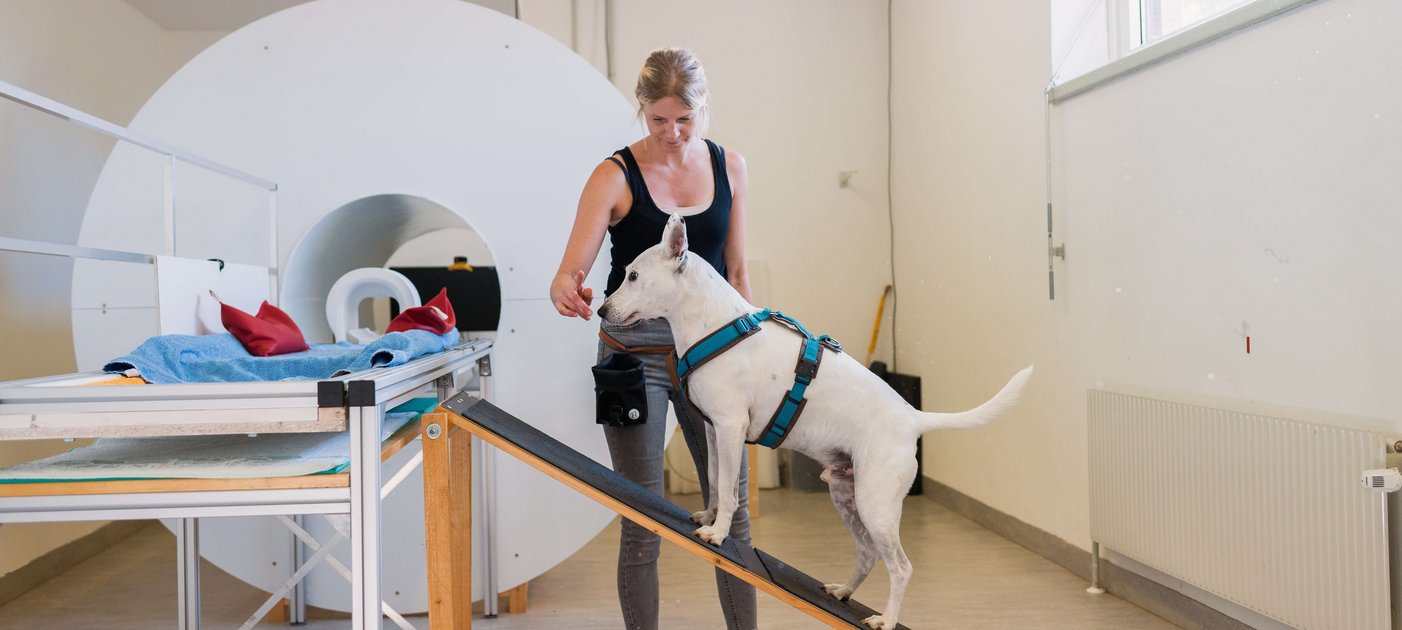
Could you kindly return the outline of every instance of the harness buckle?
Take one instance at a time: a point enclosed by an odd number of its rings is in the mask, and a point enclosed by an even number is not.
[[[801,355],[795,369],[796,379],[799,379],[805,386],[810,384],[816,376],[818,372],[818,362]]]

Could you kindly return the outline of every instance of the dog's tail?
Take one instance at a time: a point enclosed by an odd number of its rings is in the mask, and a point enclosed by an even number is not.
[[[921,413],[916,420],[916,430],[921,433],[939,429],[961,429],[981,426],[1007,413],[1017,402],[1033,371],[1033,366],[1029,366],[1014,375],[1006,385],[994,396],[984,403],[973,409],[958,413]]]

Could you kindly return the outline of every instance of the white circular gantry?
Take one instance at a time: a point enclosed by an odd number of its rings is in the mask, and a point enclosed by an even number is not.
[[[332,342],[324,304],[333,283],[352,268],[381,267],[403,244],[427,232],[469,227],[484,239],[501,278],[502,312],[493,359],[496,404],[598,461],[608,462],[603,437],[593,419],[589,371],[596,349],[595,324],[558,316],[546,295],[573,220],[578,194],[596,163],[642,133],[629,103],[596,69],[548,36],[500,13],[458,0],[318,0],[271,15],[225,37],[191,60],[151,97],[131,123],[130,129],[277,183],[277,236],[281,303],[312,342]],[[510,457],[498,456],[497,545],[500,587],[509,588],[545,572],[594,538],[613,514]],[[176,255],[266,265],[268,258],[268,193],[178,162],[174,169]],[[74,333],[80,368],[94,369],[156,331],[150,266],[76,261],[74,275]],[[131,251],[163,251],[164,160],[140,149],[119,144],[98,179],[81,231],[81,245]],[[270,519],[222,518],[203,521],[203,555],[244,581],[270,592],[287,578],[290,536]],[[385,600],[402,613],[426,611],[424,529],[418,472],[384,503]],[[308,582],[308,604],[349,611],[350,591],[340,576],[319,566]],[[589,285],[603,286],[606,259],[590,273]],[[321,538],[331,530],[318,517],[306,519]],[[389,462],[386,478],[410,456],[402,452]]]

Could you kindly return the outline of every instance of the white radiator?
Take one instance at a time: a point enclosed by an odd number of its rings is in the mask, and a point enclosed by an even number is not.
[[[1299,629],[1380,629],[1391,628],[1389,567],[1385,495],[1362,488],[1361,471],[1384,467],[1386,440],[1377,434],[1092,389],[1088,395],[1089,474],[1092,539],[1103,546],[1227,600]]]

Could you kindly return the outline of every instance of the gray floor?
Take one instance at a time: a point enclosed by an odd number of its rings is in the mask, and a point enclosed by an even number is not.
[[[955,514],[927,498],[913,497],[906,502],[901,536],[916,571],[903,608],[902,621],[911,628],[1166,629],[1174,626],[1111,595],[1088,596],[1082,579]],[[102,554],[0,608],[0,629],[45,628],[122,630],[175,627],[174,537],[156,523]],[[621,624],[613,586],[618,526],[616,521],[577,554],[531,583],[528,614],[474,619],[474,628],[490,630],[620,628]],[[752,523],[756,545],[825,582],[844,580],[854,559],[853,546],[825,494],[778,490],[762,492],[763,514]],[[664,543],[661,560],[663,629],[723,628],[716,603],[711,566],[682,549]],[[203,612],[204,628],[236,628],[265,596],[205,563]],[[759,594],[761,629],[817,628],[822,625],[763,593]],[[880,564],[855,598],[879,608],[884,602],[888,583]],[[314,619],[304,628],[349,628],[347,619]],[[421,615],[410,619],[423,630],[428,622]],[[695,496],[677,498],[690,508]]]

